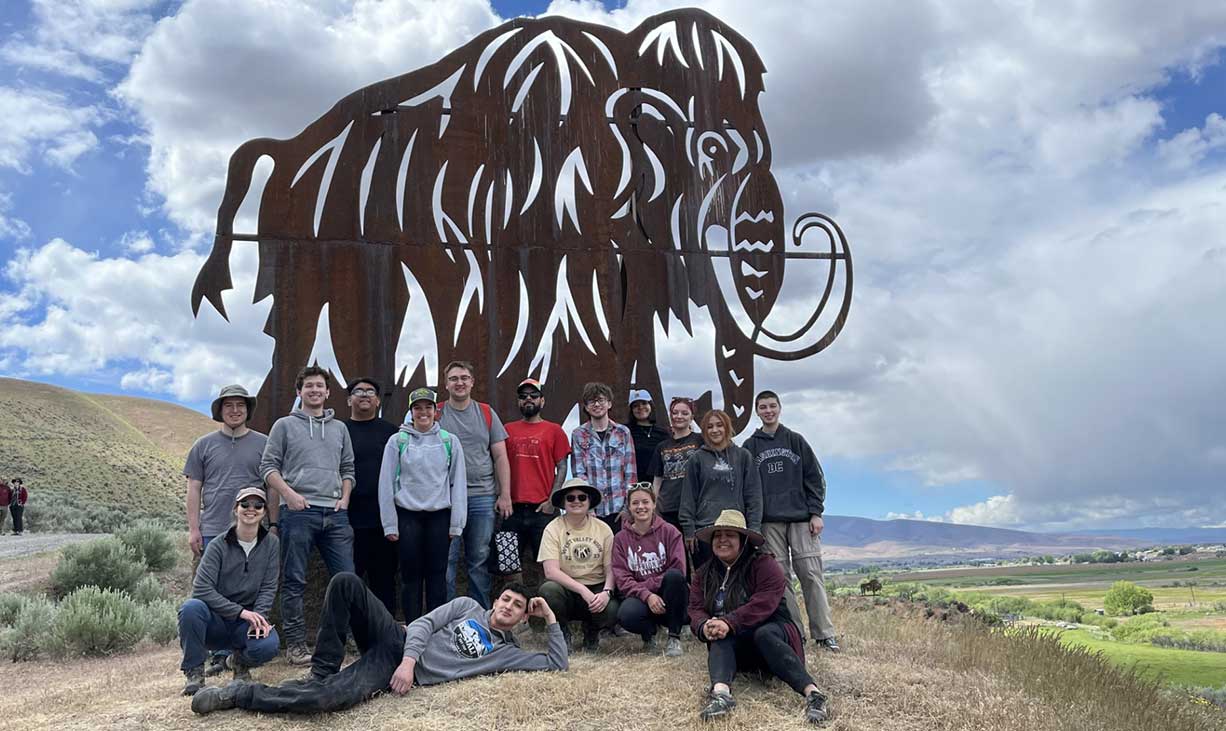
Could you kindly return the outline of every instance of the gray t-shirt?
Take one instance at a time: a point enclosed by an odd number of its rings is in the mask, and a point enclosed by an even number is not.
[[[267,440],[267,435],[251,430],[236,439],[224,434],[219,430],[199,438],[189,452],[183,471],[185,476],[202,482],[200,524],[201,534],[206,537],[221,535],[232,525],[234,498],[241,487],[263,484],[258,469]]]
[[[468,494],[472,496],[497,494],[497,487],[490,447],[495,444],[506,440],[508,435],[497,413],[490,409],[491,424],[488,428],[483,410],[477,401],[470,401],[469,406],[462,410],[455,409],[450,403],[446,404],[438,421],[442,429],[457,436],[462,444],[468,483]]]

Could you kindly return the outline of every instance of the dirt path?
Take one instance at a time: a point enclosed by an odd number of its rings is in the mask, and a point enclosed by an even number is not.
[[[0,592],[40,593],[48,589],[48,578],[58,562],[61,547],[102,537],[98,534],[70,534],[28,533],[22,536],[0,535]]]
[[[26,533],[20,536],[6,535],[0,535],[0,560],[42,553],[61,548],[66,545],[103,537],[103,534],[68,534],[46,533]]]

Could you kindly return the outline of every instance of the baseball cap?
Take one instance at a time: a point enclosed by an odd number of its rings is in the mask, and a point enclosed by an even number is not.
[[[420,401],[426,401],[432,404],[437,404],[437,399],[436,392],[426,387],[422,387],[413,390],[409,395],[408,400],[408,404],[410,408],[416,403]]]
[[[632,404],[637,401],[644,401],[649,403],[653,400],[650,392],[644,389],[635,389],[630,392],[629,404]]]
[[[530,378],[526,378],[519,383],[517,387],[517,393],[526,387],[534,389],[539,393],[543,393],[543,384],[536,379]]]

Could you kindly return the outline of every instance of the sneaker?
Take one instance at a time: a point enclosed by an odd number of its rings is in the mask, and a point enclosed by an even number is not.
[[[624,637],[631,636],[631,633],[619,624],[618,624],[613,627],[612,634],[617,637]]]
[[[671,658],[676,657],[681,657],[683,654],[683,649],[680,637],[674,636],[670,636],[667,641],[664,655]]]
[[[821,693],[817,691],[813,691],[806,697],[805,704],[805,718],[807,722],[816,724],[828,719],[829,715],[827,704],[827,698]]]
[[[728,715],[736,707],[736,701],[730,693],[713,690],[709,692],[707,703],[701,710],[699,716],[701,720],[708,721]]]
[[[205,675],[203,665],[184,671],[186,679],[182,694],[186,696],[193,696],[205,686]]]
[[[816,641],[817,647],[823,648],[828,651],[833,653],[837,653],[841,652],[841,648],[837,642],[835,637],[833,636],[822,639]]]
[[[576,648],[573,636],[568,624],[569,623],[561,623],[561,630],[567,649],[568,655],[572,655],[576,653]]]
[[[232,654],[226,657],[226,665],[233,673],[233,680],[237,681],[250,682],[251,680],[250,668],[243,663],[237,654]]]
[[[650,654],[659,654],[659,647],[654,635],[643,639],[643,652]]]
[[[585,628],[584,632],[583,647],[584,651],[589,652],[594,652],[598,651],[600,644],[600,631],[595,629]]]
[[[202,715],[221,710],[228,710],[236,707],[236,699],[237,691],[246,684],[239,682],[231,682],[225,686],[204,688],[193,696],[191,703],[191,709],[194,713]]]
[[[286,654],[287,660],[290,665],[299,666],[311,664],[312,656],[310,650],[304,642],[290,643],[286,649]]]
[[[221,674],[229,669],[227,661],[229,655],[224,652],[210,654],[210,661],[207,667],[203,670],[206,677],[212,677]]]

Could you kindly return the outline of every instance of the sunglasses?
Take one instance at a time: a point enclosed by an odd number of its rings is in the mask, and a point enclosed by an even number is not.
[[[519,400],[536,400],[541,398],[543,396],[539,393],[519,393],[517,396]]]
[[[265,504],[264,501],[256,500],[243,500],[238,503],[239,507],[243,509],[250,509],[261,510],[265,508]]]
[[[565,500],[569,503],[584,502],[588,501],[588,495],[585,493],[576,494],[572,493],[565,496]]]

